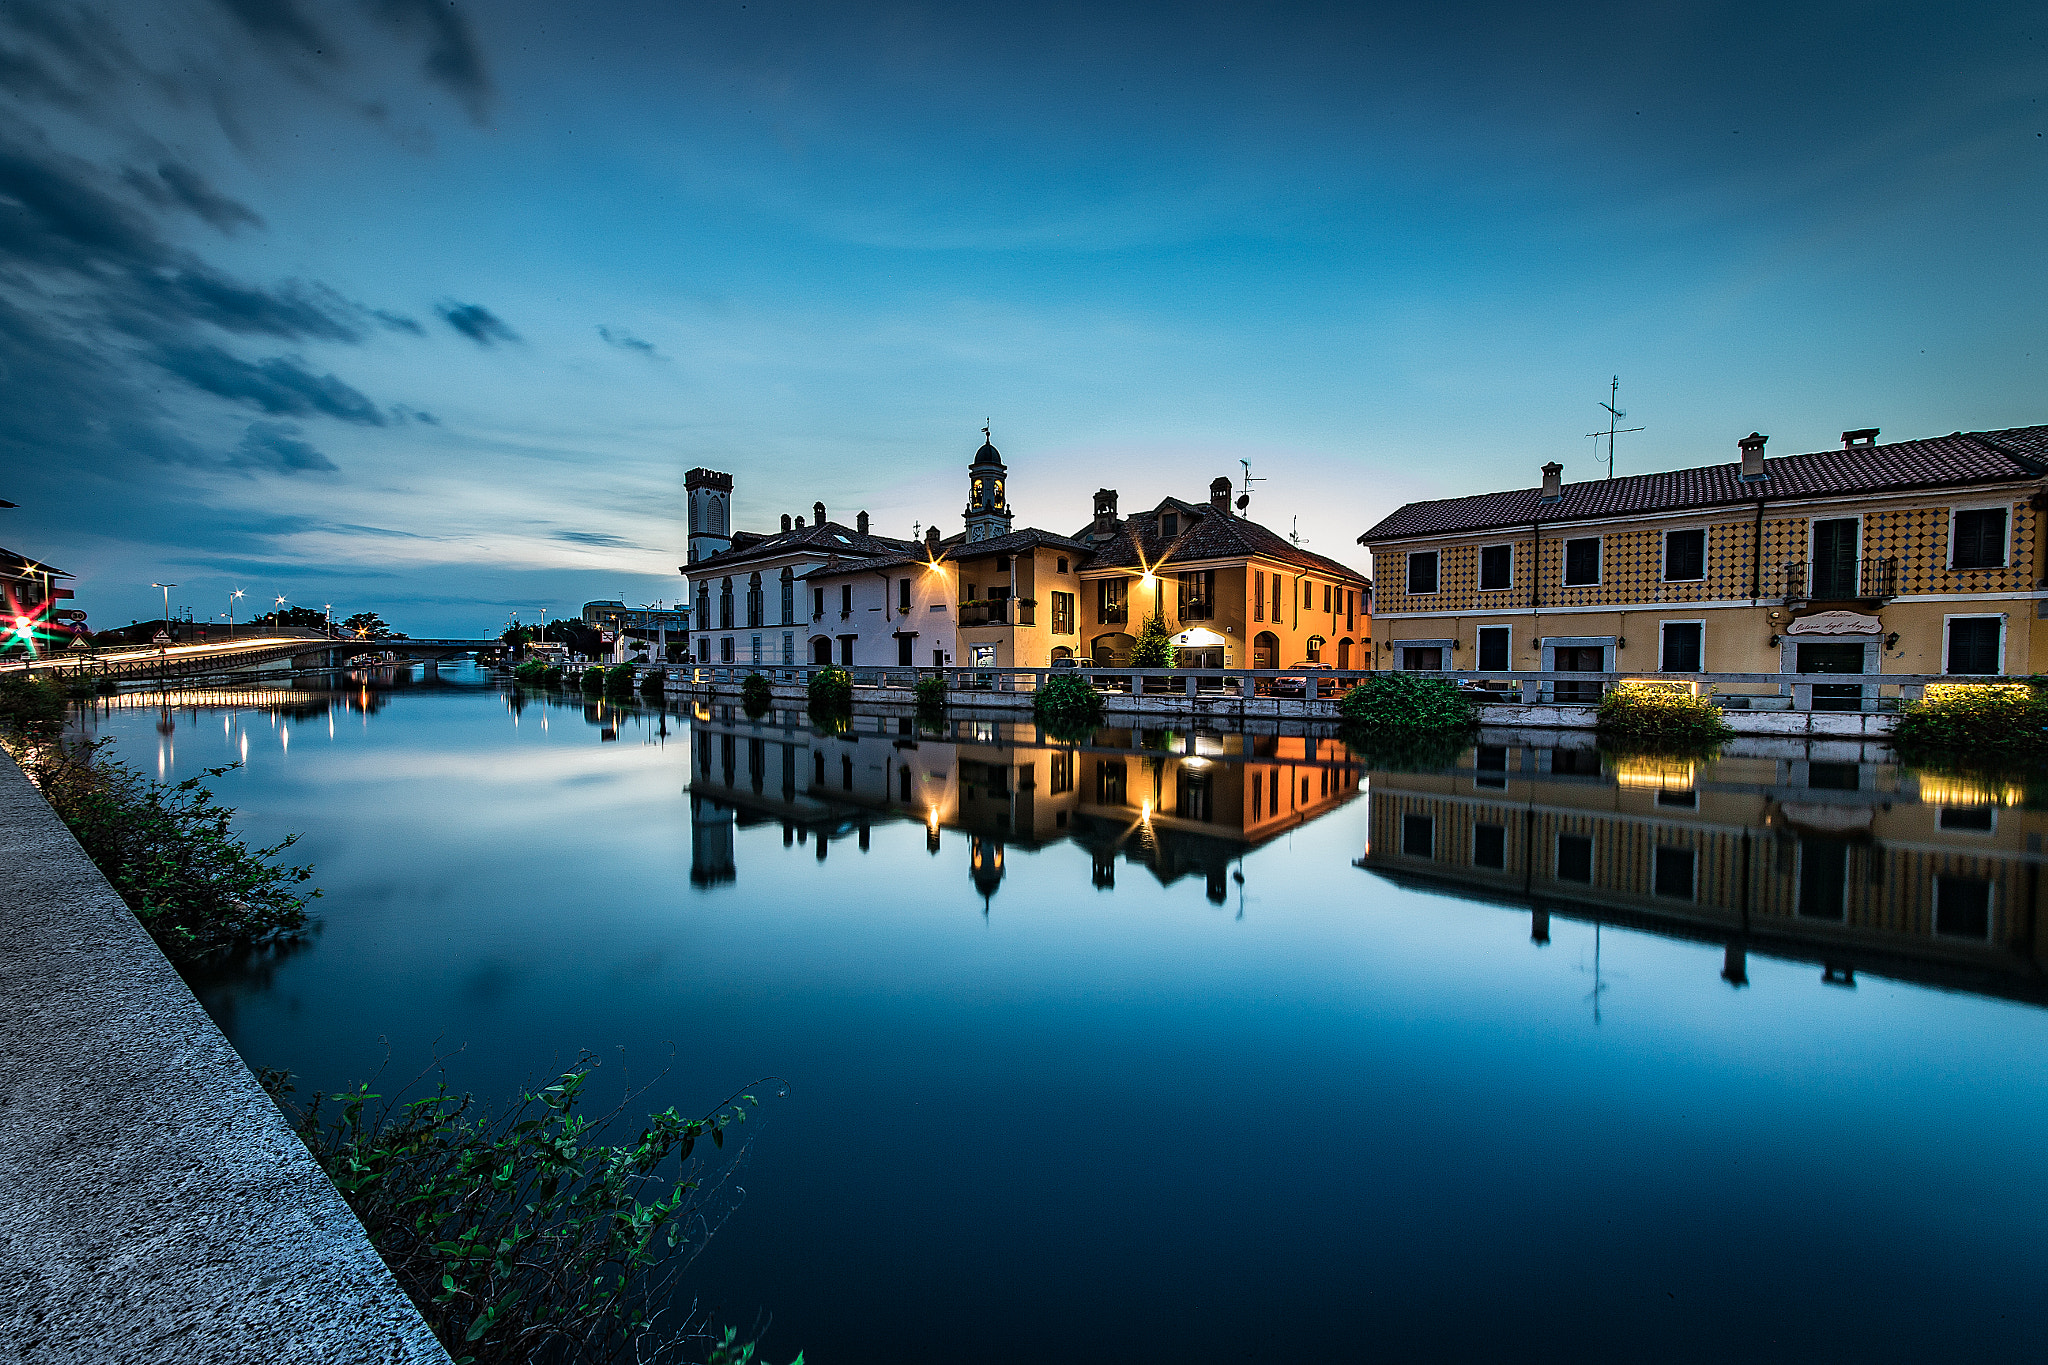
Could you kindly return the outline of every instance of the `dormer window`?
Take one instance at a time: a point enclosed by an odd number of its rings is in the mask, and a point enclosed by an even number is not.
[[[1166,512],[1161,514],[1159,521],[1160,537],[1169,539],[1178,535],[1179,531],[1179,518],[1177,512]]]

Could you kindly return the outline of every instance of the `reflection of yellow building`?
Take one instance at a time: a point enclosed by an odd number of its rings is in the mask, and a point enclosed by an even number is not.
[[[1822,961],[1844,972],[1862,968],[2044,998],[2034,922],[2046,816],[1998,803],[2004,793],[1935,778],[1921,779],[1890,765],[1746,758],[1723,759],[1686,774],[1654,761],[1604,758],[1595,750],[1481,746],[1453,773],[1371,773],[1370,843],[1362,865],[1398,878],[1416,877],[1531,905],[1541,934],[1552,909],[1650,922]],[[1731,955],[1730,972],[1740,979],[1739,955]]]
[[[969,833],[973,880],[986,896],[1002,881],[1006,846],[1037,847],[1068,838],[1092,851],[1096,886],[1113,886],[1117,860],[1142,863],[1164,882],[1201,874],[1214,901],[1223,900],[1230,864],[1256,845],[1338,807],[1358,792],[1358,771],[1340,742],[1296,737],[1104,730],[1080,747],[1042,742],[1034,725],[958,720],[937,735],[919,729],[912,716],[859,716],[850,732],[830,736],[799,722],[794,712],[750,722],[733,707],[699,707],[692,731],[694,773],[691,788],[698,819],[696,879],[716,881],[732,876],[731,825],[778,820],[788,842],[816,840],[817,857],[824,858],[832,840],[866,832],[877,819],[914,820],[927,828],[927,847],[936,853],[941,828]]]

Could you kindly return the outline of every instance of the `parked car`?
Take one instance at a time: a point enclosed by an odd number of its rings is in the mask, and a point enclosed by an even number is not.
[[[1334,672],[1332,665],[1319,662],[1301,662],[1290,667],[1290,675],[1271,679],[1270,694],[1276,696],[1290,696],[1301,697],[1307,694],[1307,674],[1313,672]],[[1325,691],[1319,687],[1319,692]]]

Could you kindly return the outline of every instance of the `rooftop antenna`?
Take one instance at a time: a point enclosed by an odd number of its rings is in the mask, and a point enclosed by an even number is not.
[[[1607,475],[1608,479],[1614,478],[1615,460],[1614,439],[1617,435],[1643,431],[1643,427],[1619,429],[1614,423],[1627,416],[1626,412],[1618,408],[1618,375],[1611,378],[1610,400],[1599,404],[1610,416],[1609,426],[1606,430],[1585,434],[1590,438],[1596,439],[1596,459],[1597,455],[1597,438],[1605,436],[1608,444],[1607,455]]]
[[[1292,520],[1292,528],[1289,534],[1289,540],[1298,547],[1310,543],[1298,533],[1298,514]]]
[[[1244,471],[1243,489],[1235,504],[1237,509],[1241,514],[1247,508],[1252,492],[1252,483],[1268,481],[1264,476],[1255,477],[1250,474],[1251,465],[1248,459],[1239,459]]]

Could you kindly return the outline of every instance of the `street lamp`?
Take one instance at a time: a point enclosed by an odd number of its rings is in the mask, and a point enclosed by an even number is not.
[[[173,583],[165,583],[153,582],[151,586],[160,588],[163,592],[164,602],[164,634],[168,637],[169,618],[168,613],[168,593],[169,589],[180,585]]]
[[[245,594],[243,590],[233,589],[229,595],[227,616],[229,627],[228,636],[231,642],[234,635],[234,617],[233,612],[235,600],[242,598]]]
[[[179,584],[154,582],[150,585],[160,588],[164,595],[164,619],[163,630],[159,633],[160,653],[159,686],[163,686],[167,670],[167,650],[170,639],[168,629],[169,622],[168,611],[168,590]]]

